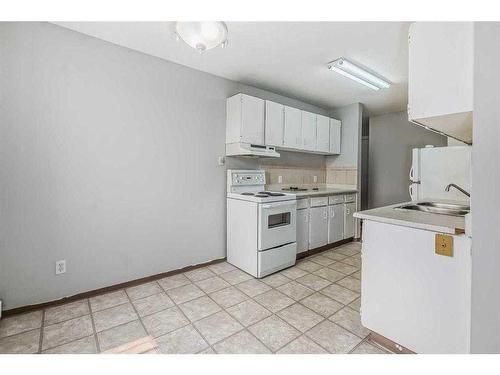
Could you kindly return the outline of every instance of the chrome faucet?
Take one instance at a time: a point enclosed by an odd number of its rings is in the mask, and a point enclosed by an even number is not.
[[[447,193],[450,189],[450,187],[454,187],[455,188],[465,195],[469,197],[470,197],[470,193],[465,190],[457,185],[453,183],[452,183],[448,185],[447,185],[445,189],[445,190]]]

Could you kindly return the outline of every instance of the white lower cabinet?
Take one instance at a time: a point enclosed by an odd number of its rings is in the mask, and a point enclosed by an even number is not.
[[[319,247],[326,245],[328,242],[328,206],[323,206],[319,207],[314,207],[310,208],[309,236],[309,248],[313,249]]]
[[[356,204],[357,203],[354,202],[350,203],[346,203],[344,209],[345,207],[344,218],[344,239],[354,237],[355,231],[355,219],[353,215],[356,211]]]
[[[344,239],[344,204],[336,204],[328,206],[328,244],[333,243]]]
[[[296,235],[297,249],[297,253],[300,253],[309,250],[309,208],[306,208],[297,210],[297,231]]]

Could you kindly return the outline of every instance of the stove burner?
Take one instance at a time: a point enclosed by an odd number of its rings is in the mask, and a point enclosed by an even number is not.
[[[269,196],[283,196],[286,194],[280,193],[271,192],[267,191],[262,191],[264,192],[259,192],[259,194],[267,194]]]
[[[242,193],[241,194],[241,195],[252,196],[256,195],[255,194],[250,192],[244,192]]]
[[[256,197],[269,197],[269,195],[267,194],[263,194],[259,193],[254,195]]]
[[[286,191],[305,191],[309,190],[305,188],[293,187],[295,186],[291,186],[287,188],[284,188],[281,190]]]

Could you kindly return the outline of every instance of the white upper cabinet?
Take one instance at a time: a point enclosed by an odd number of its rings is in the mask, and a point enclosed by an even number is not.
[[[320,115],[270,101],[240,93],[226,99],[226,144],[242,143],[263,146],[270,146],[295,151],[325,154],[340,154],[340,145],[341,125],[340,121]]]
[[[280,104],[270,101],[266,100],[265,105],[265,141],[266,145],[273,146],[283,146],[284,128],[284,106]]]
[[[301,111],[302,125],[302,149],[310,151],[316,151],[316,114],[304,111]]]
[[[283,145],[290,148],[301,149],[302,147],[302,141],[301,110],[292,107],[286,106],[284,108],[284,140]]]
[[[262,99],[243,94],[238,94],[227,99],[226,118],[226,143],[231,143],[240,142],[260,145],[264,145],[264,119],[265,101]]]
[[[317,126],[316,135],[316,151],[321,152],[329,153],[330,151],[330,120],[327,116],[317,115],[317,119],[316,128]]]
[[[329,142],[329,152],[333,154],[340,154],[341,152],[341,121],[331,118],[329,122],[330,127]]]
[[[410,120],[439,131],[469,143],[472,141],[473,82],[473,22],[416,22],[411,25],[409,33],[409,93],[408,116]]]

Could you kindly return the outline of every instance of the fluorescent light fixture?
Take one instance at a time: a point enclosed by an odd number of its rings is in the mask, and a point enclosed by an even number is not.
[[[328,64],[328,68],[357,82],[369,87],[374,90],[378,90],[382,88],[389,88],[390,84],[386,81],[378,77],[359,67],[348,61],[344,58],[340,58],[335,60]]]

